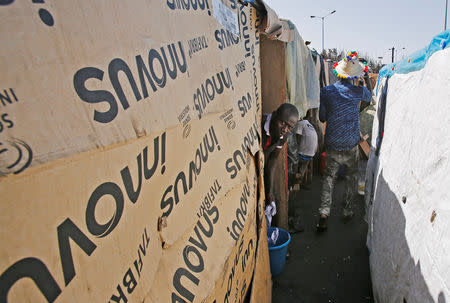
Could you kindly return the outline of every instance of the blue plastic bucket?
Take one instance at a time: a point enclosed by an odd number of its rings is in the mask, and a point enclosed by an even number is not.
[[[279,236],[275,244],[269,243],[269,249],[270,267],[272,276],[275,276],[279,274],[283,271],[286,259],[287,249],[291,239],[290,234],[282,228],[278,228],[279,230]],[[269,227],[267,233],[268,239],[272,233],[277,227]]]

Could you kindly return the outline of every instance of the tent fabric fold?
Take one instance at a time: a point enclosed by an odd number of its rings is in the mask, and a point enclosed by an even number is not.
[[[287,86],[286,101],[295,105],[299,111],[299,116],[304,117],[309,109],[315,108],[319,108],[320,96],[319,77],[318,77],[315,64],[311,55],[311,52],[300,35],[294,24],[290,20],[286,20],[290,28],[294,33],[294,40],[286,44],[286,72]]]

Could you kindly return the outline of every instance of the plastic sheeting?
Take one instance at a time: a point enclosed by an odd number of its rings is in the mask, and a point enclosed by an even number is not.
[[[379,77],[389,77],[396,73],[400,74],[404,74],[423,69],[430,57],[436,52],[450,47],[450,30],[446,30],[435,36],[427,46],[420,50],[406,57],[401,61],[392,63],[385,66],[379,71]]]
[[[369,225],[367,243],[370,253],[370,262],[375,302],[441,303],[450,302],[450,238],[448,234],[450,227],[450,193],[448,189],[450,182],[450,137],[448,130],[450,123],[450,49],[444,46],[444,50],[435,51],[429,56],[420,69],[406,73],[391,73],[389,78],[383,78],[378,89],[378,107],[374,122],[372,134],[372,149],[366,174],[366,192],[367,218]],[[377,153],[376,145],[380,145]]]
[[[267,4],[262,1],[258,1],[263,5],[265,10],[266,10],[266,14],[263,19],[261,24],[259,27],[260,32],[266,35],[269,39],[282,41],[285,42],[291,42],[294,38],[294,34],[288,24],[286,20],[282,20],[278,18],[278,16],[274,10],[270,8]]]
[[[305,44],[294,24],[290,21],[286,20],[294,34],[294,40],[288,43],[286,47],[286,66],[287,88],[287,102],[294,104],[299,111],[300,118],[304,117],[308,109],[319,107],[320,97],[319,79],[317,74],[315,65],[309,49]]]
[[[318,75],[319,79],[319,87],[321,88],[325,86],[329,85],[328,77],[328,67],[326,68],[326,61],[324,61],[323,57],[320,55],[318,53],[314,48],[312,51],[311,49],[311,54],[314,62],[315,62],[316,71]],[[326,76],[326,71],[327,69],[327,74]]]

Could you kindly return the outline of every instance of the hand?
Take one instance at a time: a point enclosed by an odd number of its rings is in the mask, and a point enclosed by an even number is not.
[[[275,201],[275,198],[272,192],[269,192],[268,197],[266,199],[266,204],[269,204],[273,201]]]
[[[287,140],[287,136],[285,136],[278,138],[278,139],[275,143],[276,146],[283,146],[286,142]]]

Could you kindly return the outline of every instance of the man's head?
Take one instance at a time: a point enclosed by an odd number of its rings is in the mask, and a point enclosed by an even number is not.
[[[283,136],[285,138],[298,121],[298,116],[299,116],[297,108],[293,105],[289,103],[284,103],[274,112],[272,117],[273,119],[273,123],[270,130],[272,136],[277,138]]]

